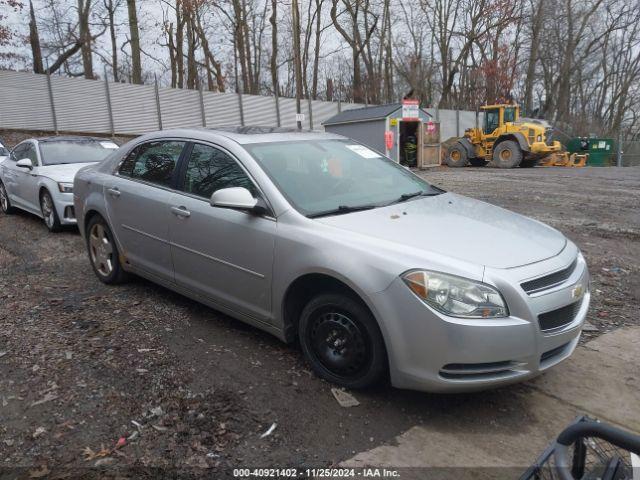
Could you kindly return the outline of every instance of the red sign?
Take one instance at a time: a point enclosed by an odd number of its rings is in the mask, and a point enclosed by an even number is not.
[[[435,124],[431,121],[429,121],[426,126],[426,131],[429,133],[434,133],[436,129],[436,128]]]
[[[385,145],[387,150],[391,150],[393,148],[394,142],[394,133],[391,131],[385,131]]]

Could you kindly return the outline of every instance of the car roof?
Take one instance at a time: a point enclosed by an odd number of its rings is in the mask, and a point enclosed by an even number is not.
[[[86,142],[90,141],[94,142],[107,141],[111,141],[111,139],[98,137],[75,135],[59,135],[57,136],[52,136],[32,138],[28,140],[34,140],[41,143],[44,142],[68,141],[79,142]]]
[[[311,130],[300,130],[293,128],[274,127],[264,126],[217,126],[213,128],[191,128],[164,130],[145,135],[145,139],[150,139],[166,137],[184,137],[203,140],[214,140],[218,137],[225,137],[239,144],[265,143],[304,140],[337,139],[346,139],[340,135]]]

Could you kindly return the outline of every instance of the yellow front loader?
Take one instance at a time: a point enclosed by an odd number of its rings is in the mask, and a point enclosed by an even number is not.
[[[533,167],[542,159],[556,153],[561,152],[561,145],[559,141],[553,141],[551,137],[552,129],[532,121],[521,121],[519,107],[516,105],[504,104],[481,106],[484,113],[484,125],[480,128],[476,119],[476,128],[467,129],[463,137],[450,146],[445,159],[446,164],[451,167],[463,167],[469,165],[479,166],[487,164],[500,168]]]

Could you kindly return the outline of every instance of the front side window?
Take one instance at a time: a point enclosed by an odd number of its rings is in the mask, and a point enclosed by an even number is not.
[[[176,141],[155,141],[138,145],[130,152],[122,163],[118,171],[120,175],[136,179],[142,180],[162,186],[170,186],[177,163],[186,142]]]
[[[36,150],[34,145],[30,143],[29,143],[22,154],[22,158],[27,158],[31,160],[34,166],[38,165],[38,160]]]
[[[487,110],[485,113],[485,134],[490,134],[498,128],[499,122],[499,110]]]
[[[256,197],[257,191],[252,182],[237,162],[223,151],[210,146],[199,144],[194,144],[187,164],[183,187],[184,192],[208,199],[216,191],[223,188],[236,187],[243,187],[247,189]]]
[[[10,159],[13,161],[17,161],[27,157],[24,156],[27,146],[27,144],[20,144],[13,149],[10,155]]]
[[[362,145],[346,140],[328,140],[298,141],[249,144],[243,146],[256,160],[270,177],[279,189],[298,211],[307,216],[319,216],[338,209],[365,207],[374,208],[420,196],[436,195],[442,192],[410,172],[402,166]]]

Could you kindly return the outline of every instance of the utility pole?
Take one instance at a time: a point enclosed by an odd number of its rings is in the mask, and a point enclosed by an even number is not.
[[[292,0],[292,22],[293,36],[294,58],[296,92],[297,129],[302,130],[301,112],[302,82],[302,71],[300,53],[300,22],[298,0]]]

